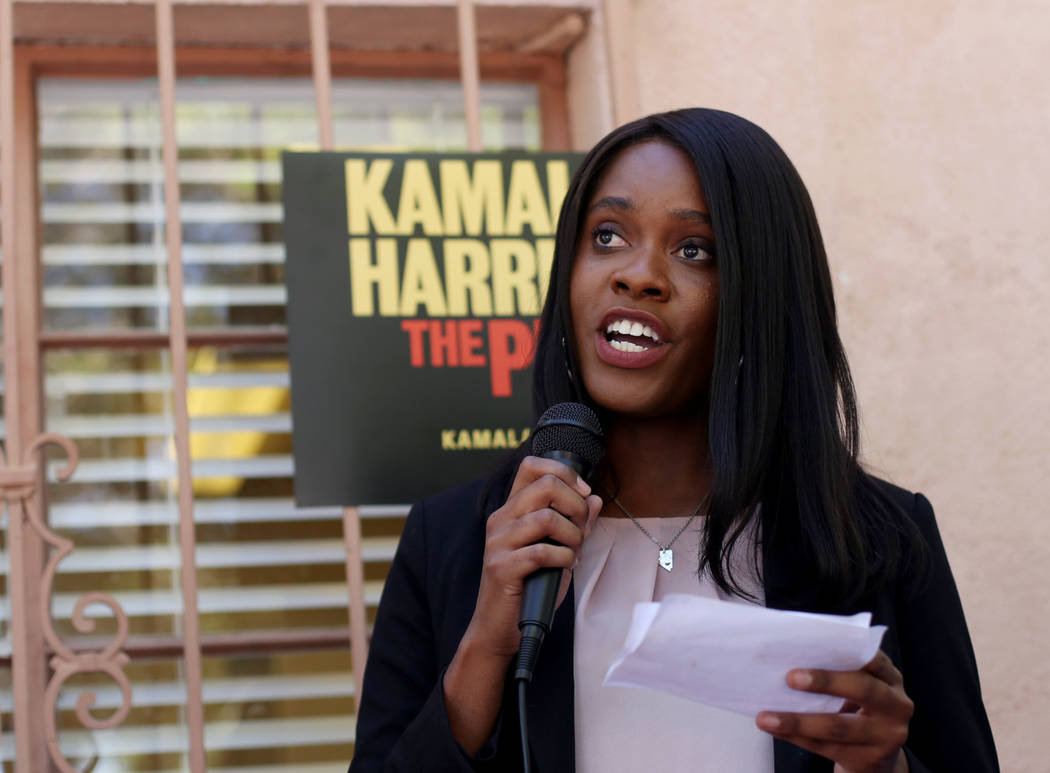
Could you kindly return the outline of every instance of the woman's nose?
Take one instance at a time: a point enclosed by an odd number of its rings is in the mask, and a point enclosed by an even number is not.
[[[624,255],[623,263],[612,273],[611,280],[614,291],[626,294],[633,298],[649,298],[657,300],[663,300],[670,296],[670,284],[665,270],[666,266],[663,256],[655,249],[641,249]]]

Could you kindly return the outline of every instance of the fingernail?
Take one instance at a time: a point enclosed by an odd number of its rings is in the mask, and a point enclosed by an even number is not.
[[[793,686],[800,688],[807,688],[811,686],[813,682],[813,676],[807,672],[796,672],[792,674],[791,681]]]
[[[591,491],[591,487],[579,476],[577,476],[577,483],[578,487],[582,492],[584,496],[589,495]]]
[[[781,724],[780,719],[775,716],[769,715],[764,715],[759,718],[759,723],[762,728],[768,730],[773,731],[779,728]]]

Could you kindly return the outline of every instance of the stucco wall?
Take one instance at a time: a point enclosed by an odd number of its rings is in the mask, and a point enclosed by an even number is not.
[[[1046,771],[1045,717],[1050,715],[1050,572],[1047,504],[1050,494],[1050,216],[1050,81],[1045,74],[1050,36],[1050,4],[1033,2],[992,5],[948,0],[839,3],[832,0],[614,0],[610,12],[631,14],[628,36],[614,34],[609,56],[633,68],[638,113],[700,104],[735,111],[761,124],[781,142],[808,183],[822,225],[836,281],[841,325],[860,395],[867,462],[875,471],[932,498],[964,602],[1004,771]],[[606,86],[593,61],[604,30],[596,24],[570,57],[570,107],[576,143],[585,148],[607,128],[595,90]]]

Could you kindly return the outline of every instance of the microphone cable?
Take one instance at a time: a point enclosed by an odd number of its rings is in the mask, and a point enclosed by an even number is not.
[[[532,451],[535,456],[556,460],[571,468],[583,478],[587,478],[596,468],[605,450],[604,438],[598,418],[591,409],[580,403],[566,402],[553,405],[540,417],[532,436]],[[531,773],[526,708],[527,687],[531,681],[541,645],[550,628],[563,569],[554,566],[538,570],[526,577],[518,628],[522,632],[515,677],[517,683],[519,723],[521,738],[524,773]]]
[[[531,763],[528,746],[528,727],[526,713],[526,698],[528,681],[520,677],[517,681],[519,724],[521,739],[523,759],[523,773],[531,773]]]

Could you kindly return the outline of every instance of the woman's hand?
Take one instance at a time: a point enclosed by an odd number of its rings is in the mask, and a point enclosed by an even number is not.
[[[506,503],[489,517],[486,526],[486,542],[480,587],[474,615],[465,637],[489,652],[510,659],[518,650],[521,636],[517,626],[525,578],[538,569],[549,567],[572,568],[585,537],[603,504],[576,472],[558,461],[529,456],[520,465]],[[562,603],[570,578],[570,572],[564,571],[556,604]],[[559,544],[544,543],[545,538]]]
[[[915,707],[904,691],[902,676],[885,653],[880,650],[872,661],[858,671],[844,672],[813,669],[796,669],[788,673],[787,683],[795,689],[843,697],[848,701],[840,714],[823,714],[761,712],[756,719],[757,726],[775,736],[834,761],[836,773],[907,773],[909,767],[902,749],[908,735],[908,724]]]
[[[585,538],[602,507],[602,501],[573,470],[558,461],[528,456],[520,464],[507,502],[488,518],[480,587],[473,617],[445,674],[443,686],[452,735],[467,752],[474,755],[490,735],[499,711],[506,669],[521,643],[518,622],[525,578],[538,569],[549,567],[568,569],[574,565]],[[571,573],[564,571],[557,601],[558,605],[564,599]],[[556,544],[544,543],[547,538]]]

